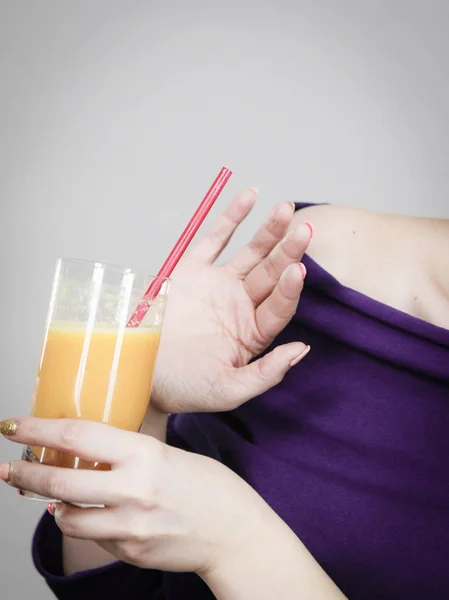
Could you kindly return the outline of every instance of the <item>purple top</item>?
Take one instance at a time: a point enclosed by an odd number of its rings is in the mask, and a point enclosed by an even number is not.
[[[351,600],[412,599],[449,599],[449,331],[391,308],[344,286],[307,256],[303,259],[309,273],[296,317],[276,341],[276,345],[298,339],[312,345],[312,352],[287,374],[282,384],[230,413],[181,415],[170,418],[168,443],[214,457],[229,466],[253,486],[296,533],[336,583]],[[161,573],[120,563],[67,577],[62,575],[60,534],[52,518],[45,514],[37,529],[33,546],[34,563],[58,598],[65,600],[129,599],[134,600],[209,600],[214,597],[196,574]]]

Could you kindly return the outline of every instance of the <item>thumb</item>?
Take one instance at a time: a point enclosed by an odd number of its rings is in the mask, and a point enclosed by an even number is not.
[[[233,370],[230,379],[227,383],[229,402],[236,408],[251,399],[265,392],[281,382],[288,370],[300,362],[310,351],[311,347],[299,342],[293,342],[285,345],[279,346],[261,358],[253,362],[246,366]]]

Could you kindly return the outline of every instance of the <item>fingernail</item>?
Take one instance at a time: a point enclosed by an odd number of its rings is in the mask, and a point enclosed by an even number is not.
[[[256,194],[260,193],[259,192],[259,188],[257,187],[250,187],[249,190]]]
[[[5,436],[12,436],[16,434],[18,427],[18,423],[16,420],[12,419],[5,419],[7,420],[0,421],[0,434],[4,435]]]
[[[299,363],[309,352],[311,348],[310,346],[306,346],[306,347],[300,355],[299,355],[290,362],[290,367],[292,367]]]
[[[53,516],[55,515],[56,505],[56,503],[50,503],[47,505],[47,509],[49,513]]]
[[[290,201],[288,202],[292,208],[293,212],[297,211],[296,210],[296,206],[294,202]]]
[[[309,222],[305,222],[305,224],[310,230],[311,237],[313,237],[314,233],[315,233],[315,229],[313,225]]]
[[[10,463],[3,463],[5,464],[0,464],[0,480],[6,482],[8,482],[10,471]]]
[[[307,274],[307,270],[304,264],[300,262],[301,263],[298,263],[300,268],[302,272],[302,274],[303,280],[304,280]]]

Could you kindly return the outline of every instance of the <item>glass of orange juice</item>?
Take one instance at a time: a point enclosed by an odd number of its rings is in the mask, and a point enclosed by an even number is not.
[[[149,403],[152,380],[169,286],[169,280],[164,278],[159,282],[160,290],[156,298],[149,300],[149,309],[138,327],[128,327],[128,320],[155,278],[149,275],[138,274],[128,269],[95,262],[60,259],[54,277],[46,326],[33,397],[32,416],[44,418],[66,418],[85,419],[104,423],[130,431],[138,431],[142,423]],[[69,468],[108,470],[110,465],[87,461],[51,448],[26,446],[22,457],[25,461]],[[21,495],[38,500],[53,500],[23,490]]]

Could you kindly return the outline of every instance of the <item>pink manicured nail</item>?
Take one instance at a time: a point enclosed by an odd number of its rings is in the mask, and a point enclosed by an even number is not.
[[[299,355],[290,362],[290,367],[292,367],[299,363],[310,351],[311,347],[309,346],[307,346],[300,355]]]
[[[47,509],[49,513],[53,516],[54,516],[54,507],[55,509],[54,503],[48,503],[47,505]]]
[[[315,232],[315,229],[313,225],[309,222],[305,222],[305,224],[310,230],[311,236],[312,238]]]
[[[307,274],[307,270],[304,264],[303,263],[299,263],[299,266],[302,272],[302,274],[303,280],[304,280]]]

